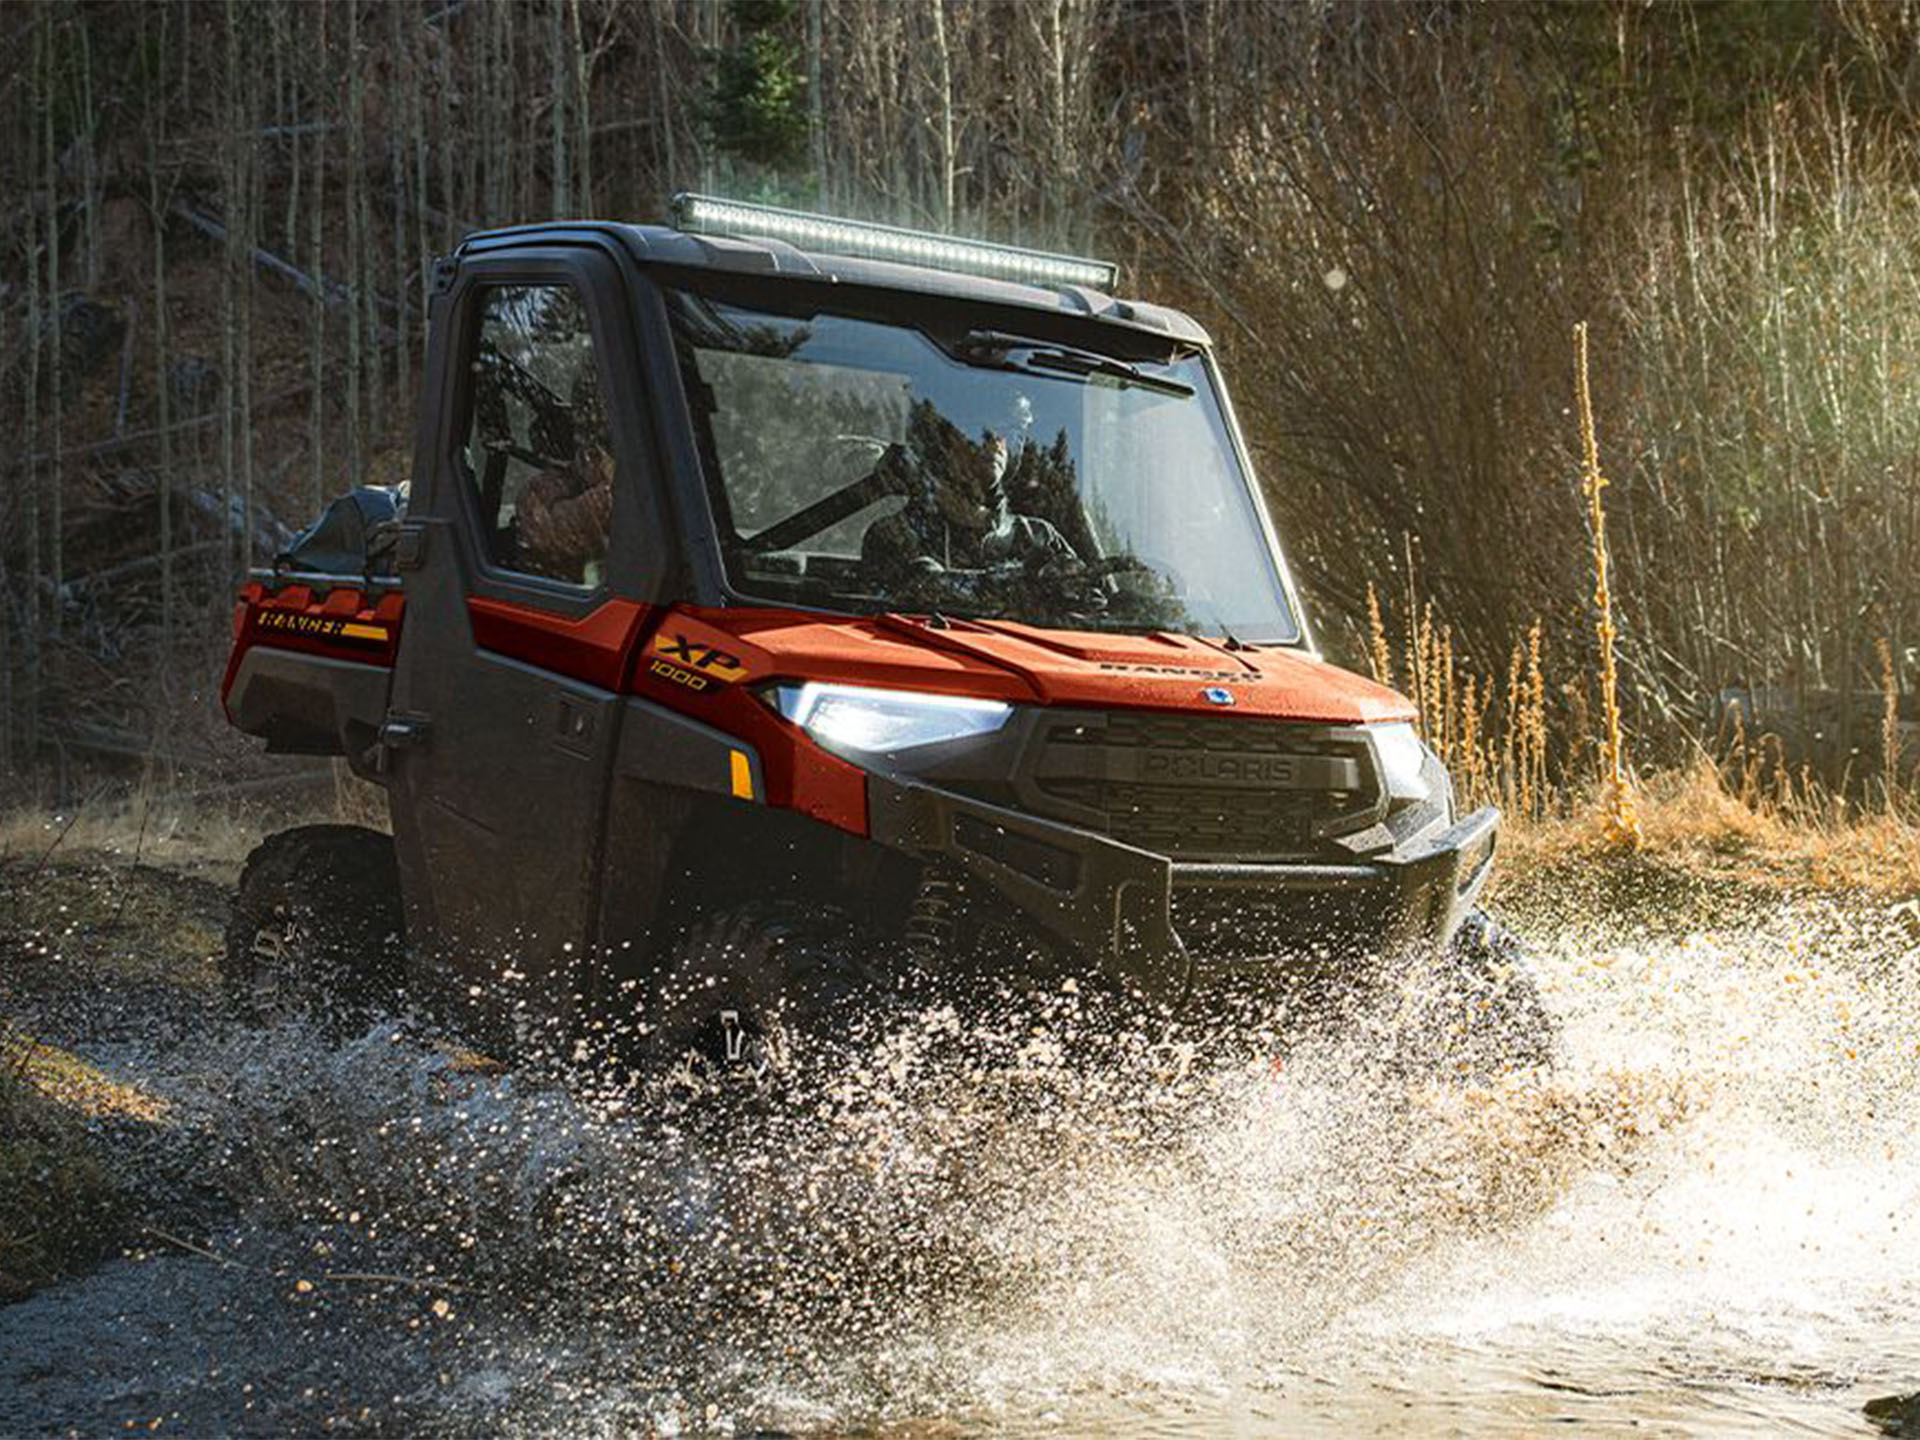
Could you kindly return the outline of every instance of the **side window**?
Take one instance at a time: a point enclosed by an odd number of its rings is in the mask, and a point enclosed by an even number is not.
[[[482,293],[482,310],[472,361],[471,409],[465,443],[465,463],[478,500],[482,543],[492,564],[504,569],[591,588],[601,582],[607,559],[614,476],[613,451],[586,310],[576,290],[565,284],[493,286]]]

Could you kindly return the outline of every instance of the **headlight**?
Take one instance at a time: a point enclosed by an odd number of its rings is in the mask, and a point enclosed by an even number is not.
[[[1429,798],[1431,788],[1423,773],[1429,752],[1409,721],[1368,726],[1380,768],[1382,782],[1389,796],[1396,801],[1420,801]]]
[[[998,731],[1013,711],[1010,704],[993,700],[898,691],[830,683],[810,682],[776,687],[772,695],[779,712],[829,749],[867,754],[881,754]]]

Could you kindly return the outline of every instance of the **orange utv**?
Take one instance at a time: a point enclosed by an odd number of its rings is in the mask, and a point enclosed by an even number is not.
[[[1210,984],[1302,975],[1376,979],[1417,955],[1502,980],[1508,1010],[1539,1011],[1510,940],[1475,908],[1497,849],[1497,811],[1463,813],[1405,698],[1327,663],[1315,647],[1204,331],[1181,312],[1113,296],[1115,270],[1095,261],[685,195],[670,227],[565,222],[474,234],[434,271],[430,342],[410,486],[350,493],[242,591],[222,697],[232,723],[282,753],[336,755],[387,792],[393,833],[311,826],[268,839],[246,866],[225,963],[235,998],[258,1009],[390,998],[397,990],[484,1045],[632,1022],[658,1050],[716,1065],[765,1063],[771,1042],[911,979],[1096,987],[1166,1006],[1204,1004]]]

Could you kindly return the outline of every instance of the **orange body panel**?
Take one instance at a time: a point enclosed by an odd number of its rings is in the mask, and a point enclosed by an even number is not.
[[[1237,647],[1197,637],[1053,631],[1008,622],[944,621],[901,615],[854,617],[758,608],[653,607],[613,598],[577,620],[533,607],[476,597],[467,601],[476,645],[614,691],[635,693],[702,720],[752,745],[761,757],[769,802],[861,835],[867,832],[865,772],[815,745],[744,687],[768,680],[823,681],[987,698],[1025,704],[1221,714],[1203,692],[1221,686],[1233,693],[1232,714],[1327,724],[1354,724],[1412,718],[1413,706],[1393,691],[1294,649]],[[241,590],[222,701],[249,646],[262,644],[391,666],[397,649],[405,597],[395,590],[374,600],[350,584],[321,593],[298,583],[273,591],[256,581]]]
[[[404,609],[404,595],[393,589],[375,599],[360,588],[349,584],[330,587],[324,594],[312,586],[291,583],[274,591],[256,580],[245,585],[239,593],[234,616],[235,637],[221,688],[223,706],[243,657],[254,644],[391,667],[396,656]]]
[[[1231,690],[1237,715],[1331,724],[1352,724],[1412,718],[1414,707],[1398,693],[1297,650],[1278,647],[1232,648],[1222,642],[1170,634],[1134,635],[1055,631],[1010,623],[953,620],[939,626],[908,616],[841,617],[777,610],[676,608],[666,613],[650,650],[673,645],[694,660],[715,651],[728,663],[712,688],[768,679],[816,680],[974,696],[1029,704],[1221,713],[1201,692],[1213,686]]]
[[[610,690],[622,689],[633,642],[652,609],[629,600],[609,599],[577,620],[534,607],[476,597],[466,602],[477,646]]]

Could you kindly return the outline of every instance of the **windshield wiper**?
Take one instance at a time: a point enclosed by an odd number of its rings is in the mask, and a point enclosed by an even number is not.
[[[1193,386],[1171,377],[1150,374],[1135,364],[1101,353],[996,331],[974,330],[955,349],[959,359],[974,366],[1030,372],[1042,371],[1081,376],[1102,375],[1130,385],[1188,398],[1195,393]]]

